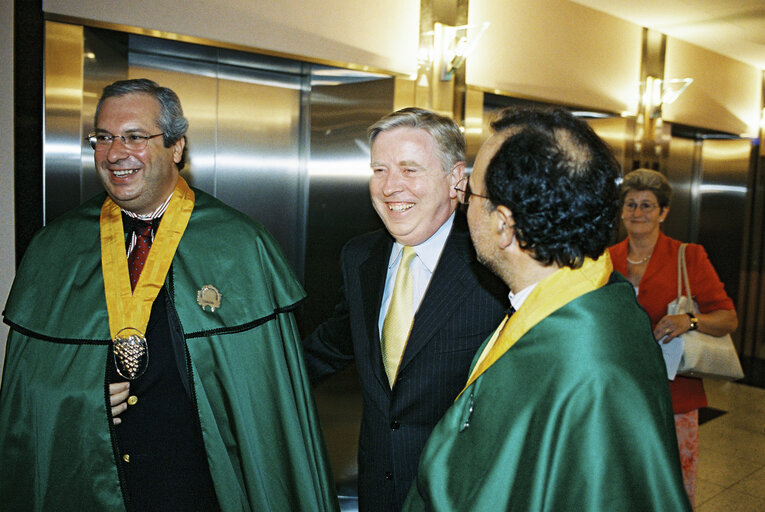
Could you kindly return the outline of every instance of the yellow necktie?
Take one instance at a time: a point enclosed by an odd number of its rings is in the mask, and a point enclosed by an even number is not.
[[[397,272],[390,304],[387,314],[383,323],[382,337],[383,361],[390,385],[393,387],[399,365],[413,321],[413,279],[410,267],[411,262],[416,255],[414,248],[405,245],[402,255],[402,259]]]

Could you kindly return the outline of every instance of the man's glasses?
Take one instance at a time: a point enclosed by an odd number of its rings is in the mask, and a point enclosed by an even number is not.
[[[125,147],[130,150],[141,150],[146,147],[150,139],[164,135],[163,133],[151,135],[145,135],[134,133],[123,135],[114,135],[107,133],[101,133],[91,132],[86,138],[92,148],[98,151],[110,149],[115,139],[120,139]]]
[[[649,213],[659,206],[655,203],[646,202],[638,203],[630,201],[623,204],[623,208],[625,211],[634,212],[639,208],[641,212],[645,213]]]
[[[487,196],[478,194],[472,192],[469,183],[469,177],[464,177],[455,187],[455,191],[457,191],[457,198],[459,203],[467,205],[470,201],[471,196],[479,197],[486,199],[491,199]]]

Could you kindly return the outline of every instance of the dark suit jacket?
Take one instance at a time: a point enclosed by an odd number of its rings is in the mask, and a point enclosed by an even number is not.
[[[394,388],[390,388],[382,362],[378,323],[389,257],[394,240],[384,229],[351,239],[342,250],[341,261],[344,282],[343,297],[333,317],[318,327],[304,342],[306,362],[313,383],[344,367],[355,359],[361,384],[363,408],[359,445],[359,503],[361,512],[400,510],[416,473],[420,453],[431,431],[466,383],[469,367],[477,349],[498,325],[508,308],[507,287],[476,260],[464,215],[458,211],[450,234],[416,315]]]

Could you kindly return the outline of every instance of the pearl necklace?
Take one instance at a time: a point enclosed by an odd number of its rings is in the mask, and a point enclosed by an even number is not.
[[[650,255],[638,261],[634,261],[632,260],[628,257],[628,255],[626,259],[628,263],[630,263],[634,265],[639,265],[647,262],[651,257],[651,255]]]

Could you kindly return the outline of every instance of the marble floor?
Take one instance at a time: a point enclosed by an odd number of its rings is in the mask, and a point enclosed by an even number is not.
[[[696,512],[765,512],[765,389],[737,383],[705,380],[709,409],[714,414],[724,413],[700,425],[700,448],[696,503]]]

